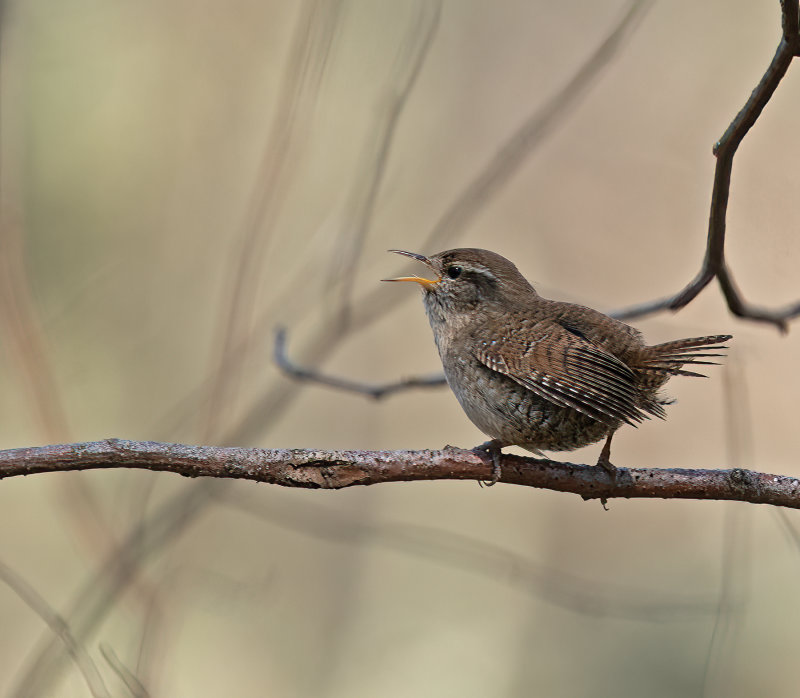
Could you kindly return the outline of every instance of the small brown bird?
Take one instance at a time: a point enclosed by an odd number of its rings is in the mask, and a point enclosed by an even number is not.
[[[429,257],[400,250],[391,251],[420,261],[432,270],[436,278],[402,277],[386,281],[414,281],[422,286],[426,310],[448,383],[470,420],[492,440],[483,445],[493,457],[495,483],[500,476],[500,451],[504,446],[517,445],[531,451],[575,449],[607,438],[598,462],[612,477],[616,470],[609,460],[612,435],[623,424],[635,425],[652,416],[665,418],[664,405],[671,401],[660,395],[659,390],[673,375],[704,376],[683,368],[687,364],[715,364],[707,359],[721,356],[730,334],[677,340],[652,346],[646,345],[639,331],[592,308],[542,298],[509,260],[488,250],[465,248],[446,251]]]

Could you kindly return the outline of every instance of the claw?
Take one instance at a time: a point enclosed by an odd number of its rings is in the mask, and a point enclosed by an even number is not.
[[[478,446],[475,450],[479,449],[484,450],[492,457],[493,465],[493,469],[492,478],[488,481],[479,481],[480,485],[489,487],[495,485],[500,480],[502,473],[501,462],[503,443],[497,440],[490,440]]]

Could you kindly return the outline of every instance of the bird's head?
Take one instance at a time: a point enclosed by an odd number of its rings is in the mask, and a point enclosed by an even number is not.
[[[433,272],[432,278],[412,276],[389,279],[384,281],[409,281],[418,283],[423,289],[426,309],[431,317],[446,321],[448,317],[456,314],[467,313],[494,305],[507,306],[523,301],[535,292],[533,288],[510,261],[500,255],[490,251],[472,248],[461,248],[446,251],[427,257],[420,254],[399,250],[389,250],[422,262]]]

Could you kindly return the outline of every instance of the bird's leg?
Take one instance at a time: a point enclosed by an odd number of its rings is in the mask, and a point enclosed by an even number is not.
[[[608,474],[612,481],[616,480],[617,469],[610,461],[610,449],[613,436],[615,432],[611,431],[609,434],[603,447],[596,465],[602,467]]]
[[[506,444],[500,440],[494,439],[481,444],[474,450],[484,450],[492,457],[493,465],[493,471],[491,480],[487,481],[480,481],[482,485],[491,486],[495,485],[500,479],[502,473],[501,464],[502,449]]]

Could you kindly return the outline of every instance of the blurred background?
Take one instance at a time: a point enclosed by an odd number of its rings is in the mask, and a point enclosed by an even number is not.
[[[704,250],[714,160],[710,150],[760,78],[780,41],[780,4],[720,0],[627,5],[621,2],[433,2],[139,0],[6,0],[1,9],[0,448],[115,437],[212,444],[367,449],[470,447],[484,441],[447,389],[406,392],[380,402],[283,377],[271,361],[274,330],[287,327],[291,359],[331,374],[374,383],[433,373],[441,369],[417,290],[378,282],[406,270],[388,247],[430,253],[456,246],[488,247],[512,259],[543,295],[613,310],[676,292],[697,272]],[[99,471],[6,479],[0,492],[0,695],[68,696],[98,695],[235,696],[795,696],[800,622],[792,600],[800,573],[796,512],[735,503],[611,500],[608,512],[575,496],[502,485],[482,490],[474,481],[396,484],[334,492],[292,491],[246,482],[197,481],[140,471]],[[669,420],[619,432],[612,457],[619,466],[752,468],[799,475],[795,447],[798,335],[731,317],[714,283],[683,311],[635,321],[651,342],[729,331],[736,336],[728,360],[706,380],[672,380]],[[776,307],[797,298],[800,82],[794,65],[734,160],[726,256],[747,300]],[[45,624],[46,608],[62,617],[80,648],[74,660]],[[573,462],[595,463],[600,445],[566,455]]]

